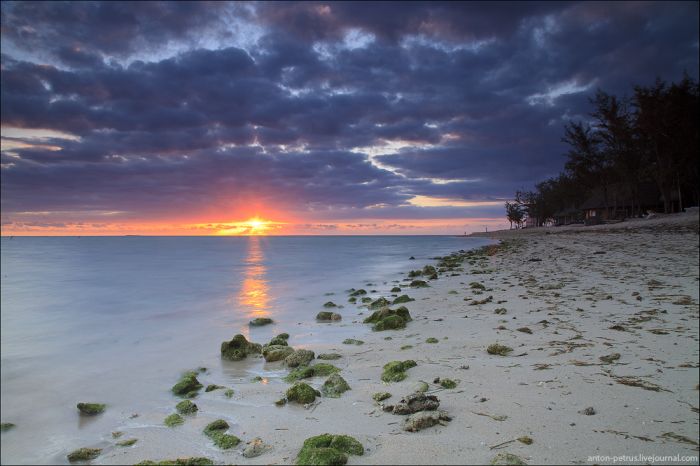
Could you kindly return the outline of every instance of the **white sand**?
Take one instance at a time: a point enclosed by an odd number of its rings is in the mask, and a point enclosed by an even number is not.
[[[489,463],[498,452],[515,453],[530,464],[612,463],[593,455],[692,455],[697,463],[698,447],[663,435],[671,432],[698,441],[698,219],[696,214],[589,228],[575,227],[499,233],[495,236],[518,238],[515,250],[490,256],[488,267],[493,274],[442,276],[426,289],[403,289],[417,301],[406,304],[415,320],[404,330],[368,333],[360,315],[353,320],[350,309],[343,309],[344,325],[355,325],[363,346],[333,345],[311,350],[344,354],[336,363],[353,389],[337,399],[323,398],[308,410],[298,405],[272,406],[289,385],[276,378],[266,384],[241,382],[232,401],[209,393],[197,400],[201,412],[178,429],[153,428],[161,420],[144,415],[126,426],[124,438],[140,438],[135,446],[121,449],[106,439],[104,453],[94,463],[132,463],[146,459],[206,456],[218,462],[242,464],[291,464],[305,438],[326,432],[352,435],[363,443],[367,451],[363,457],[350,456],[349,464],[446,464]],[[412,434],[400,428],[404,417],[383,412],[370,398],[374,392],[387,391],[393,394],[390,403],[409,393],[419,379],[431,383],[436,376],[460,381],[456,389],[446,391],[430,383],[442,406],[454,418],[450,423]],[[231,432],[247,441],[259,436],[273,448],[256,459],[241,457],[243,445],[228,453],[217,450],[200,433],[205,424],[221,416],[232,424]],[[380,381],[381,368],[387,361],[413,359],[418,363],[403,382],[386,385]],[[484,348],[496,342],[515,348],[510,357],[488,355]],[[659,386],[660,392],[618,383],[624,375]],[[491,446],[526,435],[534,440],[531,446],[515,441],[492,451]],[[476,280],[490,289],[476,297],[467,285]],[[617,364],[601,364],[599,356],[621,353]],[[494,302],[472,306],[464,299],[482,299],[492,294]],[[589,417],[577,412],[591,406],[597,413]],[[501,422],[475,413],[508,416]],[[325,378],[315,378],[309,382],[318,388]],[[439,338],[438,344],[424,343],[429,336]],[[507,315],[496,315],[495,308],[507,308]],[[292,334],[291,345],[304,347]],[[277,362],[267,366],[280,368],[280,375],[287,374]],[[626,331],[611,330],[612,325],[622,325]],[[515,330],[530,327],[532,335]],[[238,363],[242,371],[250,361]]]

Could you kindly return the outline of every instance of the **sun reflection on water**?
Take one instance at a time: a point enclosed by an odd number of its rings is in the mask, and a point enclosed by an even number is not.
[[[258,317],[268,317],[270,308],[269,301],[268,281],[265,278],[266,272],[266,268],[263,262],[264,256],[261,245],[262,238],[259,236],[250,236],[248,239],[248,255],[245,261],[246,268],[242,285],[237,296],[238,308],[246,318],[248,320]],[[243,333],[247,336],[248,332],[248,325],[244,325]]]

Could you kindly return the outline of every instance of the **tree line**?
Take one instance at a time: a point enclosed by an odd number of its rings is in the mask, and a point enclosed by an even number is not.
[[[627,215],[638,216],[643,215],[641,197],[643,186],[654,183],[663,203],[664,214],[679,211],[688,205],[697,205],[700,200],[698,163],[699,145],[699,83],[686,75],[680,82],[668,84],[658,79],[651,87],[635,86],[632,97],[619,97],[600,90],[590,100],[593,110],[588,121],[570,121],[565,126],[562,140],[568,147],[564,169],[560,174],[538,183],[532,191],[517,191],[514,202],[506,202],[506,215],[511,224],[520,227],[528,217],[539,227],[550,221],[558,211],[579,207],[596,190],[601,191],[605,209],[610,208],[612,187],[617,192],[623,192],[630,204]]]

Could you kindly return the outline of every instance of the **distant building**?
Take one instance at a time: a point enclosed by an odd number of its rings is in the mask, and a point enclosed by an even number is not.
[[[589,225],[641,216],[650,211],[663,211],[663,200],[657,187],[652,183],[644,183],[639,186],[637,195],[633,196],[629,189],[620,184],[611,185],[608,189],[606,205],[604,192],[602,188],[595,189],[579,208],[582,219]]]

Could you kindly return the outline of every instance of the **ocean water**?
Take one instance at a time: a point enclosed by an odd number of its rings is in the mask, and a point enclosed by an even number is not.
[[[489,244],[488,239],[441,236],[347,236],[343,237],[18,237],[1,239],[1,421],[15,423],[18,427],[0,437],[2,464],[42,464],[65,463],[65,454],[75,446],[87,445],[115,429],[131,413],[146,412],[154,406],[172,406],[172,397],[168,391],[181,371],[205,365],[222,381],[258,375],[269,376],[260,360],[232,368],[220,361],[219,344],[239,332],[262,344],[283,331],[308,347],[349,337],[361,338],[368,326],[317,324],[313,318],[327,300],[347,306],[347,288],[376,289],[375,297],[385,295],[409,269],[432,263],[432,257]],[[110,408],[102,415],[90,419],[79,416],[75,406],[78,401],[106,402]],[[275,324],[251,329],[247,323],[257,316],[270,316]]]

